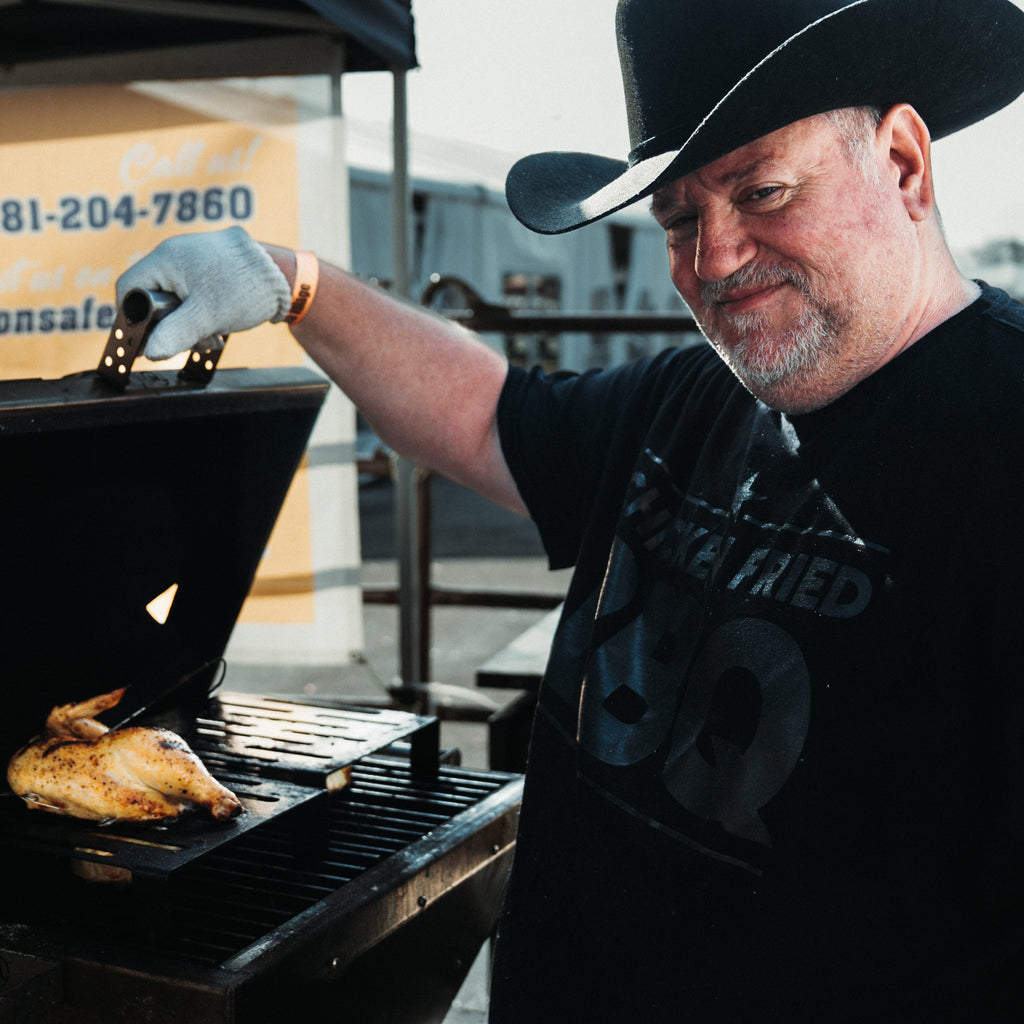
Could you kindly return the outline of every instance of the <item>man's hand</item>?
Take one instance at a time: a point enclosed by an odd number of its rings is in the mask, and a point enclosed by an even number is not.
[[[127,270],[118,280],[116,286],[118,303],[131,288],[170,292],[182,300],[181,306],[158,323],[147,341],[145,355],[152,359],[164,359],[191,349],[195,344],[217,336],[246,330],[268,321],[281,322],[291,306],[290,287],[284,275],[265,250],[240,227],[235,226],[221,231],[178,236],[165,240],[154,251]]]

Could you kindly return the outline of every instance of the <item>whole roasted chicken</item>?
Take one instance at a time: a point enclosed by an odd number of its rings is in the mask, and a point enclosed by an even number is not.
[[[6,778],[12,790],[32,808],[90,820],[152,821],[175,818],[198,806],[216,819],[228,819],[240,813],[243,806],[234,794],[214,779],[182,738],[168,730],[135,726],[113,731],[92,717],[116,705],[125,692],[124,688],[78,703],[54,707],[47,719],[45,733],[32,740],[11,758]]]

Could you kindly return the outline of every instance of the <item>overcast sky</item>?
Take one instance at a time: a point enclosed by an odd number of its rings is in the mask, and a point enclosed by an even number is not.
[[[623,158],[629,149],[613,28],[615,0],[413,0],[420,67],[409,75],[409,117],[411,129],[443,138],[458,139],[509,152],[510,158],[545,149],[583,150]],[[1021,188],[1024,124],[1024,99],[991,118],[935,145],[933,157],[940,205],[952,248],[970,248],[992,237],[1024,237],[1024,193]],[[391,81],[387,74],[348,75],[344,84],[344,110],[356,118],[385,121],[391,118]]]

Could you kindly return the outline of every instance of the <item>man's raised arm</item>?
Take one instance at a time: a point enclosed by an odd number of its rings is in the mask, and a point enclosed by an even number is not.
[[[299,321],[291,324],[293,335],[310,356],[353,401],[386,444],[410,460],[433,469],[518,512],[526,512],[502,454],[495,422],[497,402],[507,371],[506,361],[469,331],[422,308],[397,299],[335,267],[320,261],[312,270],[316,291]],[[296,254],[289,249],[255,243],[240,227],[224,231],[171,237],[123,274],[117,285],[119,299],[133,286],[175,293],[183,303],[156,326],[147,344],[146,355],[156,359],[170,357],[211,336],[241,332],[266,321],[279,322],[289,320],[296,275]]]

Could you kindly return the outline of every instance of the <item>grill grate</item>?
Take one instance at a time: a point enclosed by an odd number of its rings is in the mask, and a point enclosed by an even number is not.
[[[200,816],[189,816],[162,826],[117,821],[104,827],[35,811],[29,812],[16,801],[0,801],[0,844],[42,851],[62,851],[65,856],[129,870],[136,876],[163,879],[223,845],[232,845],[250,831],[260,831],[278,818],[288,818],[289,835],[321,836],[325,824],[327,795],[346,786],[353,761],[389,748],[408,746],[413,774],[433,777],[439,757],[437,720],[390,710],[316,706],[282,699],[226,692],[210,700],[189,738],[190,745],[214,776],[237,795],[246,813],[227,822],[213,822]]]
[[[87,935],[91,946],[133,958],[150,957],[196,967],[214,967],[235,956],[363,872],[421,838],[506,785],[508,776],[442,765],[433,779],[425,780],[415,776],[408,762],[381,756],[364,758],[352,767],[351,782],[343,794],[323,802],[326,826],[322,845],[313,850],[305,840],[298,840],[286,817],[270,821],[172,874],[165,885],[136,885],[124,891],[98,886],[67,901],[66,915],[59,922],[47,922],[44,931],[57,948],[65,948],[68,934]]]
[[[406,741],[434,767],[438,753],[436,720],[391,710],[326,706],[227,691],[212,699],[205,713],[199,717],[190,744],[203,761],[215,771],[222,765],[238,770],[242,765],[258,777],[281,780],[330,790],[340,768],[400,741]]]

